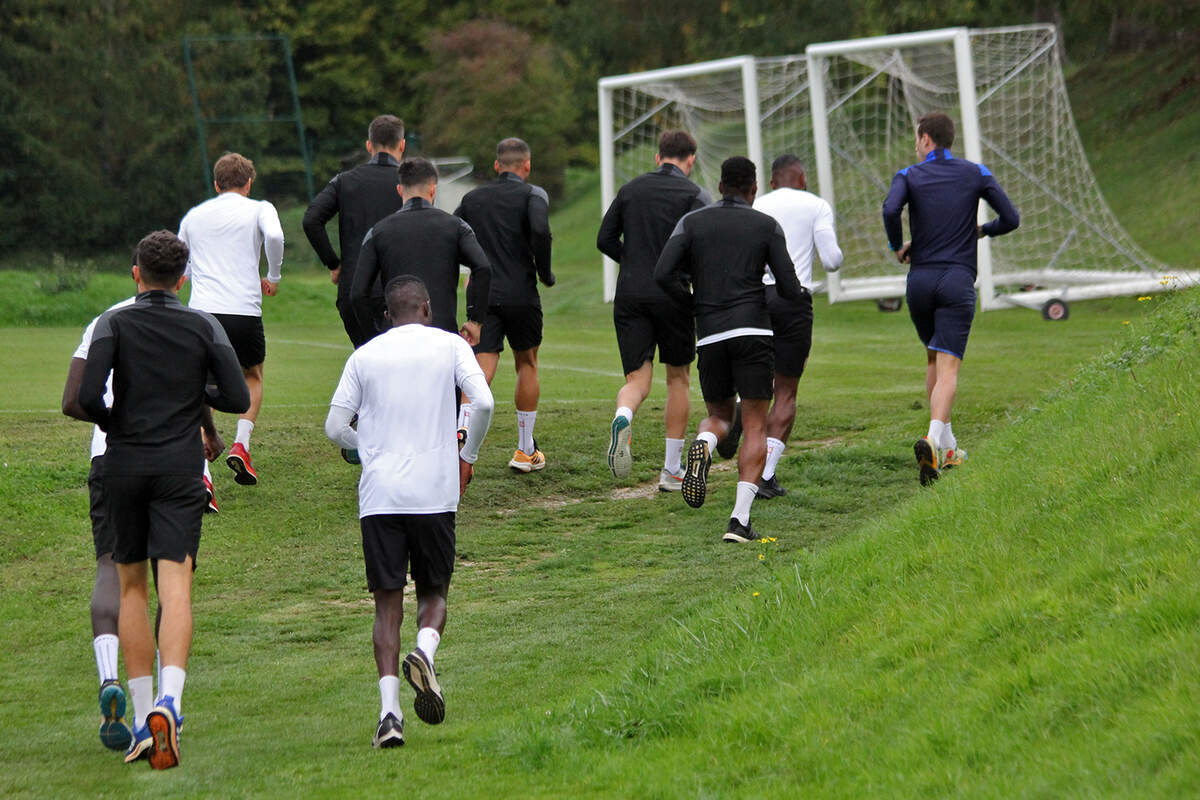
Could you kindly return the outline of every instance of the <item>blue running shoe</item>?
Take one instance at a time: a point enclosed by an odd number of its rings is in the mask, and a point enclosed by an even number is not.
[[[613,419],[610,429],[610,443],[607,456],[609,468],[614,478],[623,478],[629,475],[632,467],[631,442],[631,423],[622,416],[618,415]]]
[[[118,681],[110,680],[103,683],[100,689],[99,702],[102,718],[99,729],[99,737],[104,746],[113,750],[125,750],[131,745],[132,733],[124,718],[126,707],[126,696]]]
[[[153,744],[152,738],[149,730],[146,726],[133,731],[131,741],[128,748],[125,753],[124,762],[128,764],[148,757],[149,752]]]
[[[178,736],[178,730],[181,720],[176,714],[173,696],[163,696],[146,718],[146,726],[152,740],[148,755],[152,769],[163,770],[178,766],[180,759]]]

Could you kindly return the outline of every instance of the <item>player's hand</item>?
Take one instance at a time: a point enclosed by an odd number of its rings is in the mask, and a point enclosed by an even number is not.
[[[977,238],[980,239],[985,238],[985,234],[982,230],[982,225],[977,225]]]
[[[556,282],[556,277],[551,273],[545,278],[541,278],[541,282],[547,287],[553,287]]]
[[[903,245],[896,253],[897,258],[899,262],[905,264],[909,263],[910,259],[911,241],[907,241]]]
[[[222,438],[215,428],[210,430],[206,430],[202,427],[201,431],[204,447],[205,457],[210,463],[216,461],[225,450],[225,444]]]
[[[268,296],[275,296],[277,292],[278,283],[269,281],[267,278],[261,278],[261,285],[262,293]]]
[[[460,498],[464,494],[473,477],[473,465],[464,461],[460,457],[459,462],[460,492]]]
[[[478,345],[480,340],[480,323],[468,320],[464,323],[459,332],[462,337],[473,347]]]
[[[338,284],[342,267],[339,265],[338,267],[330,271],[330,277],[331,281],[334,285]]]

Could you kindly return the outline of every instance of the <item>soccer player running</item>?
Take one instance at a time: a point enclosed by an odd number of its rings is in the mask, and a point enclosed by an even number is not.
[[[490,387],[506,337],[512,350],[517,377],[514,399],[517,413],[518,445],[508,466],[519,473],[545,469],[546,455],[536,447],[534,432],[540,389],[536,360],[543,333],[543,319],[537,280],[550,288],[556,281],[551,269],[551,236],[547,193],[540,187],[526,182],[532,168],[529,144],[518,138],[506,138],[498,144],[494,166],[499,178],[466,194],[455,214],[471,226],[491,266],[491,282],[486,313],[475,353]],[[459,429],[466,426],[472,410],[471,402],[464,402],[460,410]]]
[[[113,556],[120,583],[119,633],[134,709],[133,738],[126,755],[126,763],[147,757],[155,770],[179,764],[178,728],[182,720],[181,701],[192,634],[191,587],[205,504],[205,489],[194,468],[204,455],[203,445],[196,432],[202,421],[204,404],[229,413],[245,412],[251,397],[232,347],[221,325],[208,314],[183,307],[176,295],[184,280],[189,250],[173,233],[158,230],[139,241],[133,274],[139,288],[135,303],[104,313],[96,322],[79,389],[78,406],[108,434],[102,480],[103,510],[114,532]],[[162,663],[157,700],[153,688],[154,637],[148,615],[148,559],[156,562],[155,575],[161,618],[158,640]],[[112,376],[112,409],[104,401],[110,372]]]
[[[718,203],[685,215],[676,226],[657,263],[654,275],[659,284],[682,305],[691,300],[695,318],[701,387],[708,413],[688,450],[681,490],[686,504],[697,509],[704,503],[712,451],[727,434],[734,418],[735,395],[740,395],[744,441],[739,452],[736,500],[723,541],[746,542],[760,538],[750,525],[750,510],[764,466],[766,446],[765,428],[774,374],[772,331],[763,278],[768,266],[775,276],[777,292],[786,299],[797,303],[804,294],[789,257],[785,236],[777,220],[751,207],[757,192],[755,164],[739,155],[723,161],[719,188],[722,198]]]
[[[251,398],[250,406],[238,417],[235,441],[226,460],[240,485],[257,485],[258,478],[249,453],[251,436],[263,401],[263,370],[265,359],[265,337],[262,322],[262,295],[275,296],[281,276],[284,238],[278,214],[271,203],[248,198],[256,172],[251,161],[238,153],[227,153],[215,162],[213,173],[217,196],[191,209],[180,222],[179,237],[190,249],[188,272],[192,285],[188,306],[211,313],[221,324],[236,351]],[[269,274],[264,278],[260,276],[260,252],[265,252]]]
[[[767,306],[772,325],[775,368],[773,400],[767,419],[767,449],[763,473],[758,485],[757,498],[770,499],[787,493],[776,477],[776,467],[783,453],[795,419],[798,382],[803,373],[811,348],[813,320],[812,288],[812,262],[814,246],[827,273],[835,271],[842,265],[843,254],[837,242],[832,209],[826,201],[806,190],[806,175],[800,160],[791,153],[777,157],[772,165],[771,192],[757,198],[752,207],[775,218],[783,229],[795,274],[803,290],[800,300],[793,301],[780,297],[773,274],[769,269],[763,280],[766,285]]]
[[[883,220],[889,244],[901,263],[909,264],[906,294],[910,315],[926,351],[926,386],[931,418],[927,434],[913,445],[922,486],[938,479],[940,469],[961,465],[968,454],[958,446],[951,428],[951,411],[956,396],[958,377],[974,315],[976,302],[977,238],[999,236],[1018,228],[1019,214],[986,166],[950,155],[955,133],[954,122],[945,113],[930,113],[917,120],[916,151],[922,162],[899,171],[894,177],[883,205]],[[1000,217],[981,225],[977,224],[979,201],[982,197]],[[909,209],[910,241],[904,242],[901,215],[905,204]]]
[[[403,274],[387,282],[385,292],[392,328],[355,351],[347,361],[324,426],[328,437],[343,448],[359,450],[363,465],[359,488],[359,515],[368,588],[375,600],[373,639],[381,700],[380,717],[372,743],[377,748],[403,745],[403,714],[399,707],[400,630],[403,620],[403,592],[409,567],[416,587],[418,626],[415,648],[403,660],[404,676],[415,691],[414,709],[426,724],[439,724],[445,717],[444,699],[434,671],[434,659],[446,621],[446,600],[455,557],[455,514],[460,496],[465,491],[492,415],[493,397],[473,353],[462,337],[431,326],[433,315],[429,293],[418,277]],[[474,408],[461,451],[456,436],[456,388],[472,398]],[[357,415],[357,431],[349,423]]]
[[[372,286],[369,294],[372,324],[364,330],[350,302],[350,290],[360,249],[365,235],[376,222],[399,209],[404,203],[397,190],[398,168],[405,149],[405,124],[394,115],[380,115],[369,124],[366,148],[371,157],[368,162],[336,175],[309,205],[303,218],[303,227],[307,238],[323,264],[329,269],[331,280],[337,287],[336,307],[353,346],[357,348],[386,326],[383,314],[385,308],[381,284]],[[333,251],[325,226],[334,216],[338,217],[340,256]]]
[[[470,226],[462,220],[433,206],[438,180],[437,168],[425,158],[406,160],[399,168],[399,191],[404,201],[401,209],[382,219],[369,230],[363,241],[350,292],[351,303],[357,312],[360,325],[368,329],[372,324],[371,287],[378,281],[384,286],[399,275],[412,275],[421,279],[430,294],[434,325],[446,331],[461,333],[471,345],[479,344],[481,324],[486,313],[491,279],[491,267]],[[469,266],[470,279],[466,292],[467,320],[460,329],[457,322],[459,264]]]
[[[695,332],[690,302],[671,297],[654,280],[654,267],[669,237],[682,215],[710,204],[709,194],[688,179],[696,158],[697,145],[693,137],[683,130],[668,130],[661,135],[656,160],[658,170],[639,176],[623,186],[604,216],[597,238],[597,248],[620,265],[612,314],[626,383],[617,394],[617,409],[610,427],[608,463],[614,478],[627,477],[632,469],[631,438],[632,418],[651,390],[655,349],[666,366],[665,453],[658,486],[661,491],[678,491],[682,484],[681,458],[689,410],[689,366],[695,357]]]

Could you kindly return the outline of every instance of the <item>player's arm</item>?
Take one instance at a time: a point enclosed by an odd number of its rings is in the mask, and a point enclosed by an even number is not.
[[[109,374],[113,367],[116,355],[114,334],[110,314],[106,314],[97,319],[87,357],[80,380],[77,396],[77,404],[84,414],[85,419],[96,423],[105,431],[110,419],[110,411],[107,407],[104,399]]]
[[[340,207],[338,191],[339,177],[334,177],[316,196],[305,211],[302,224],[305,235],[321,262],[332,272],[340,267],[340,259],[331,244],[326,227],[327,223],[339,213]]]
[[[211,408],[207,404],[203,404],[202,409],[201,429],[206,459],[210,462],[214,461],[225,451],[225,443],[216,428]]]
[[[468,422],[466,439],[459,451],[460,496],[464,493],[473,476],[473,465],[478,457],[479,449],[490,426],[494,409],[494,400],[489,387],[470,347],[463,340],[455,343],[456,353],[455,380],[464,395],[471,398],[472,412]]]
[[[73,357],[70,363],[62,398],[62,414],[83,421],[91,421],[91,419],[79,404],[78,397],[86,362],[86,358]]]
[[[459,263],[468,267],[470,275],[466,293],[466,311],[468,320],[481,324],[487,312],[492,270],[488,259],[469,224],[459,219],[458,238]]]
[[[661,253],[654,270],[654,277],[659,286],[675,301],[687,306],[691,304],[691,294],[685,274],[685,266],[689,263],[690,233],[685,223],[686,217],[679,221]]]
[[[536,186],[532,186],[527,203],[527,220],[530,233],[530,241],[534,262],[538,277],[545,286],[549,287],[555,285],[556,279],[551,269],[551,249],[552,237],[549,222],[549,207],[548,196],[544,190]]]
[[[328,438],[341,447],[348,449],[357,449],[358,445],[357,431],[351,427],[351,422],[361,405],[362,394],[357,372],[357,362],[353,353],[347,361],[335,392],[330,402],[330,407],[325,424],[325,431]]]
[[[351,425],[356,412],[350,409],[335,405],[331,405],[325,423],[325,432],[328,438],[341,447],[352,450],[357,449],[358,445],[357,432]]]
[[[606,256],[619,263],[621,259],[621,237],[623,233],[622,195],[619,192],[604,215],[597,236],[597,248]]]
[[[778,221],[774,221],[774,228],[768,243],[767,260],[767,265],[775,276],[777,290],[780,296],[793,300],[798,300],[804,295],[804,290],[797,277],[794,264],[787,249],[786,237]]]
[[[363,330],[374,331],[377,324],[371,313],[370,291],[377,281],[380,268],[377,250],[374,226],[365,234],[359,253],[349,291],[348,299],[352,310]]]
[[[980,227],[980,236],[999,236],[1010,232],[1018,228],[1020,223],[1019,213],[991,174],[987,173],[983,177],[983,187],[981,195],[991,208],[996,211],[999,216]],[[986,168],[980,165],[981,171],[986,172]]]
[[[271,203],[262,200],[259,211],[259,223],[264,242],[264,247],[268,268],[268,273],[263,286],[264,292],[273,296],[275,292],[275,286],[281,281],[281,268],[284,250],[284,235],[277,211]]]
[[[894,177],[883,205],[882,213],[884,226],[890,248],[895,252],[901,251],[904,246],[902,223],[902,211],[908,200],[908,187],[906,178],[903,173],[897,173]]]
[[[240,363],[224,329],[216,320],[206,314],[209,324],[210,332],[208,360],[208,371],[212,383],[205,386],[205,403],[215,409],[226,413],[243,414],[250,406],[250,395]]]
[[[823,202],[814,225],[814,240],[823,268],[828,272],[837,271],[843,263],[844,255],[837,241],[832,210],[828,204]]]

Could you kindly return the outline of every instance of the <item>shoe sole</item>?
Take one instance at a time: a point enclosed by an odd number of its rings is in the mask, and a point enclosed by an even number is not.
[[[722,541],[732,543],[745,543],[755,541],[755,539],[741,536],[741,535],[731,531],[725,533],[722,538]]]
[[[147,716],[146,724],[151,734],[150,741],[149,759],[151,768],[157,770],[163,770],[175,767],[180,763],[180,756],[177,735],[176,724],[173,715],[168,711],[157,708]]]
[[[414,708],[419,719],[430,725],[440,724],[445,719],[445,709],[444,700],[431,669],[421,657],[411,653],[405,657],[402,665],[405,678],[416,693]]]
[[[387,735],[383,740],[376,738],[372,741],[373,747],[377,749],[385,749],[403,746],[405,742],[402,731],[393,729]]]
[[[628,423],[622,427],[618,427],[618,420],[623,421],[623,417],[619,417],[613,421],[610,432],[610,444],[608,452],[608,464],[613,477],[618,479],[627,477],[630,473],[632,468],[631,441],[631,427]]]
[[[918,439],[914,445],[914,453],[919,469],[920,484],[927,487],[939,478],[939,473],[936,466],[936,459],[931,444],[925,439]]]
[[[100,707],[103,718],[99,730],[99,737],[103,745],[109,749],[116,750],[127,750],[133,738],[131,730],[123,720],[126,709],[126,697],[122,688],[118,684],[103,688],[99,700]]]
[[[699,508],[703,505],[706,495],[706,484],[709,462],[703,441],[695,440],[688,449],[685,472],[681,485],[681,491],[686,504],[693,508]]]
[[[546,465],[545,460],[539,463],[523,462],[519,462],[514,459],[510,461],[508,466],[515,471],[526,474],[535,471],[540,471],[544,469]]]
[[[658,490],[663,493],[682,492],[682,481],[676,481],[669,483],[665,483],[661,481],[658,484]]]
[[[226,460],[227,465],[235,472],[235,482],[241,485],[250,486],[255,486],[258,482],[256,474],[247,465],[241,457],[234,455],[229,455]]]
[[[153,742],[152,738],[148,738],[138,743],[134,752],[127,752],[124,758],[124,763],[130,764],[143,759],[147,757],[149,749],[153,746]]]

